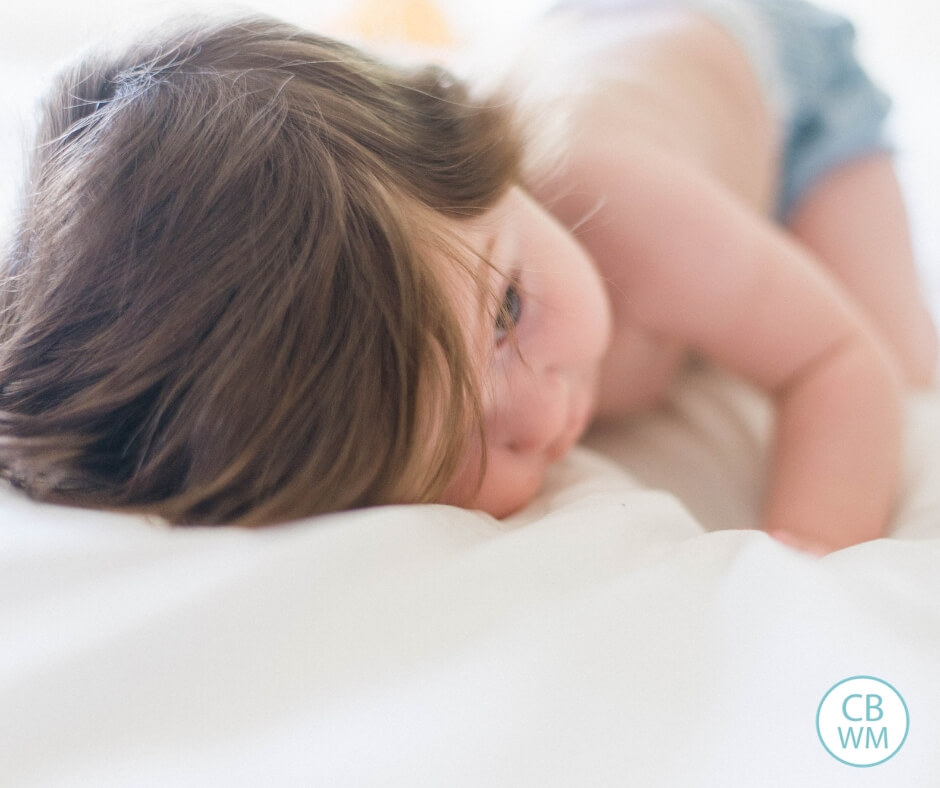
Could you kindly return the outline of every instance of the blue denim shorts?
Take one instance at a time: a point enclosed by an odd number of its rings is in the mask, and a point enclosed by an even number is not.
[[[716,20],[735,38],[748,55],[776,113],[780,127],[781,157],[776,217],[783,222],[818,179],[841,164],[866,155],[893,150],[885,124],[892,103],[886,94],[873,82],[860,63],[855,52],[855,28],[844,16],[823,10],[803,0],[564,0],[554,8],[579,9],[589,12],[619,12],[650,5],[686,7]]]
[[[891,151],[893,147],[886,131],[886,121],[891,105],[890,99],[872,80],[860,63],[854,50],[855,30],[851,22],[840,15],[819,9],[802,0],[748,0],[771,31],[776,45],[776,56],[783,79],[782,90],[783,142],[781,176],[777,208],[778,219],[786,219],[802,197],[820,177],[839,165],[871,153]]]

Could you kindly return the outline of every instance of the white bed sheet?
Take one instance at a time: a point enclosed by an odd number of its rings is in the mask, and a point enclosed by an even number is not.
[[[696,370],[660,411],[590,439],[595,447],[619,446],[632,474],[591,448],[579,448],[555,469],[545,493],[524,513],[505,521],[443,506],[377,508],[253,532],[235,529],[173,529],[141,519],[36,505],[7,490],[0,501],[0,785],[169,786],[307,785],[312,786],[931,786],[940,783],[940,451],[940,391],[910,399],[905,500],[891,536],[815,560],[743,527],[753,515],[767,410],[749,388],[707,370]],[[898,754],[879,766],[861,770],[838,762],[823,749],[815,730],[816,707],[832,684],[855,675],[877,675],[897,688],[910,708],[910,734]],[[673,494],[649,487],[666,481],[689,497],[698,519]]]

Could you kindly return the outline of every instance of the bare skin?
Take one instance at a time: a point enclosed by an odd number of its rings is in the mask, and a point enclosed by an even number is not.
[[[896,501],[900,461],[902,393],[906,385],[923,385],[932,378],[936,351],[935,330],[918,289],[904,209],[890,160],[882,156],[855,161],[824,177],[798,207],[788,228],[769,219],[776,179],[777,143],[773,118],[747,60],[735,41],[715,23],[686,11],[660,9],[626,13],[615,24],[607,17],[570,33],[599,42],[574,52],[562,67],[585,75],[617,73],[620,78],[579,99],[561,169],[532,174],[533,194],[573,231],[592,257],[607,284],[613,316],[612,342],[601,369],[597,415],[616,418],[656,402],[692,349],[748,379],[772,396],[777,415],[772,471],[763,517],[763,527],[782,541],[815,552],[826,552],[883,535]]]

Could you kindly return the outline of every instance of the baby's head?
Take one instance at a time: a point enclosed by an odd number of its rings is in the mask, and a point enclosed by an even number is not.
[[[515,187],[520,151],[507,114],[472,101],[462,86],[439,69],[404,70],[380,63],[345,45],[268,20],[196,25],[112,56],[90,56],[60,78],[46,101],[11,256],[4,273],[0,329],[0,470],[34,497],[69,504],[153,512],[175,522],[254,524],[382,503],[440,500],[496,510],[478,497],[488,444],[483,325],[489,320],[510,336],[515,306],[486,256],[504,205],[526,201]]]

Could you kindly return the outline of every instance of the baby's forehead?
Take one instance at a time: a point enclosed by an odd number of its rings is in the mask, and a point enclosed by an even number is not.
[[[491,209],[481,216],[457,219],[444,217],[432,240],[423,243],[430,270],[438,285],[441,296],[450,302],[457,323],[470,343],[469,350],[482,352],[488,340],[487,336],[503,285],[504,273],[501,252],[502,221]]]

